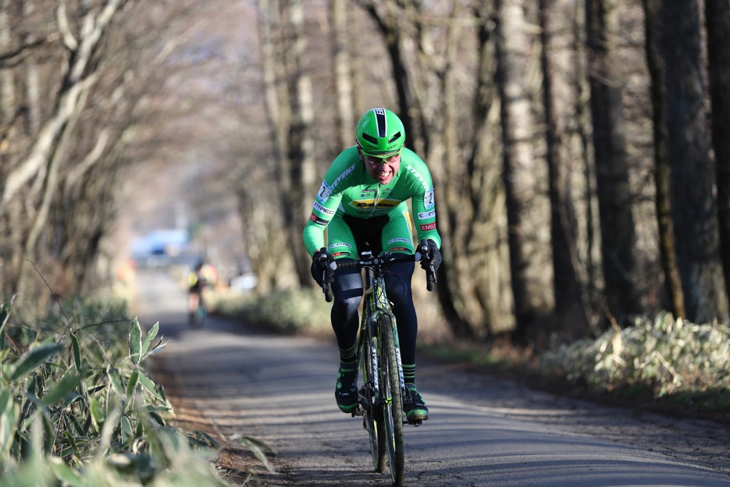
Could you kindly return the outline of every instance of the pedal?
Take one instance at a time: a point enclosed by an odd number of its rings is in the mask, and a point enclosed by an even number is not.
[[[362,394],[358,393],[358,404],[363,410],[369,409],[370,405],[370,402],[367,397]]]
[[[420,419],[416,419],[418,420],[407,420],[406,423],[415,427],[421,426],[422,424],[422,420]]]

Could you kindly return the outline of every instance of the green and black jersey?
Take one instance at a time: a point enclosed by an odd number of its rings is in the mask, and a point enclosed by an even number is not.
[[[412,253],[414,249],[411,227],[412,223],[406,203],[410,198],[417,239],[433,239],[440,248],[441,240],[437,228],[433,184],[429,170],[424,161],[411,150],[404,148],[401,155],[400,168],[394,178],[386,185],[379,184],[369,175],[354,146],[345,150],[335,159],[326,173],[315,200],[312,212],[303,232],[305,246],[310,254],[325,246],[335,258],[354,257],[357,249],[352,233],[343,218],[346,214],[351,222],[353,218],[368,219],[387,216],[388,220],[382,231],[382,247],[383,251]]]

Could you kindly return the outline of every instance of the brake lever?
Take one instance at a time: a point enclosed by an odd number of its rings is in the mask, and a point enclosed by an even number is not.
[[[427,291],[431,292],[435,283],[437,282],[436,274],[431,259],[430,251],[428,245],[423,241],[420,245],[421,260],[426,259],[428,267],[426,270],[427,278]]]
[[[328,269],[327,270],[328,266],[333,272],[336,268],[336,262],[329,263],[329,255],[325,252],[321,253],[319,258],[323,268],[322,275],[322,288],[325,295],[326,302],[332,302],[333,298],[333,293],[332,289],[331,284],[326,281]]]

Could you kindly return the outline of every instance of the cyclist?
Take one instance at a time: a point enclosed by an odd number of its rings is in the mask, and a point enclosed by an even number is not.
[[[195,266],[194,270],[189,273],[188,278],[188,301],[189,321],[193,321],[197,312],[199,304],[203,301],[202,293],[206,286],[210,284],[215,284],[217,277],[217,272],[213,266],[200,260]]]
[[[424,160],[404,146],[406,134],[401,120],[390,109],[374,108],[365,113],[358,122],[356,130],[356,145],[344,150],[336,157],[327,171],[314,203],[312,212],[303,232],[305,246],[312,257],[312,274],[321,286],[323,276],[332,283],[334,299],[331,315],[332,326],[338,342],[340,362],[335,394],[338,406],[345,414],[354,411],[358,401],[356,344],[359,321],[358,308],[363,294],[361,272],[355,269],[331,271],[319,262],[323,246],[330,259],[356,259],[362,249],[368,246],[375,256],[385,252],[413,254],[414,247],[407,201],[411,200],[418,240],[427,239],[434,269],[441,264],[440,239],[437,229],[432,178]],[[428,409],[415,384],[417,317],[412,298],[411,279],[414,269],[414,262],[402,262],[389,266],[386,286],[397,322],[404,376],[408,395],[403,405],[409,420],[428,420]]]

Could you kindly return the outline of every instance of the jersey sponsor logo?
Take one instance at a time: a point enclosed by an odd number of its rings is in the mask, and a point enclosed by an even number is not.
[[[410,252],[410,249],[403,247],[394,247],[390,249],[391,252],[395,252],[399,251],[404,252]]]
[[[371,199],[367,199],[365,200],[353,200],[349,203],[351,207],[359,209],[371,209],[373,208],[382,209],[396,208],[401,202],[400,200],[386,199],[381,199],[377,200]]]
[[[321,203],[325,203],[329,198],[332,192],[332,187],[328,186],[326,182],[324,180],[318,192],[317,197],[317,201],[318,199]]]
[[[418,219],[423,220],[434,218],[436,213],[435,210],[431,210],[433,211],[418,213]]]
[[[421,230],[426,231],[432,230],[436,229],[436,223],[434,222],[432,223],[427,224],[423,225],[420,225]]]
[[[407,166],[408,171],[419,180],[424,189],[428,191],[429,189],[429,185],[426,180],[415,168],[411,166]]]
[[[322,226],[325,226],[329,223],[325,220],[320,218],[313,213],[310,216],[310,220],[315,223]]]
[[[399,242],[411,243],[411,240],[407,238],[393,238],[395,239],[391,239],[386,243],[390,244],[394,243]]]
[[[349,174],[353,172],[356,166],[354,163],[353,165],[344,170],[335,180],[332,184],[330,188],[334,189],[335,188],[341,183],[343,179],[347,177]]]
[[[316,202],[314,204],[314,209],[318,211],[327,215],[334,215],[335,211],[327,208],[323,206]]]
[[[337,253],[332,253],[333,258],[341,257],[345,257],[350,255],[350,253],[348,252],[335,252]]]
[[[425,209],[429,210],[434,207],[435,204],[434,199],[434,190],[435,189],[431,188],[424,193],[424,205]]]
[[[336,248],[343,247],[352,248],[352,245],[348,243],[344,242],[338,242],[336,243],[331,244],[327,247],[330,249],[334,249]]]

